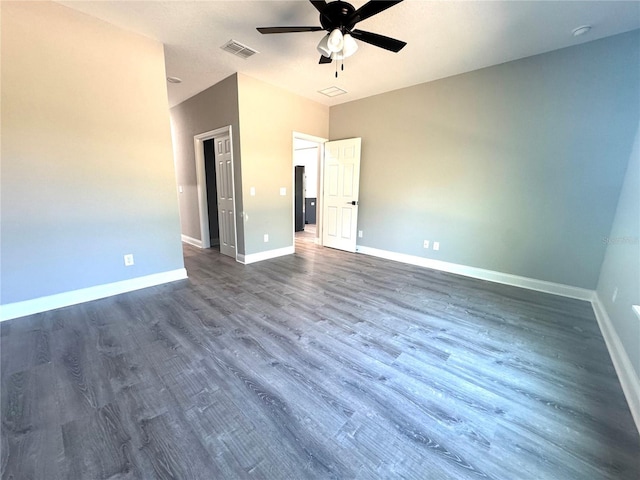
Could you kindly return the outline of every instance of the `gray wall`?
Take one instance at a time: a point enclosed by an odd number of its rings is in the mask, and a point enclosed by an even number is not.
[[[163,48],[160,43],[116,28],[111,25],[52,2],[2,2],[1,99],[2,103],[1,188],[1,301],[3,305],[183,268],[166,87]],[[123,254],[134,254],[135,266],[124,267]]]
[[[239,219],[242,211],[242,194],[239,121],[238,100],[238,76],[234,74],[171,109],[171,116],[177,181],[184,191],[179,194],[180,214],[182,233],[195,239],[201,240],[194,143],[194,136],[209,131],[231,125],[232,132],[236,201],[236,223],[239,253],[244,253],[243,226]]]
[[[636,374],[640,374],[640,320],[632,311],[632,305],[640,305],[640,138],[640,128],[637,133],[632,154],[629,163],[611,232],[603,241],[607,246],[606,252],[598,284],[597,293],[635,369]],[[617,295],[614,303],[613,294],[617,287]]]
[[[330,138],[363,137],[359,227],[364,233],[361,245],[592,289],[596,287],[605,249],[602,239],[609,233],[638,122],[639,94],[639,35],[637,31],[513,62],[336,106],[330,109]],[[422,249],[424,239],[441,242],[440,252]]]
[[[253,78],[239,74],[239,104],[241,135],[242,165],[245,246],[247,255],[293,246],[293,133],[297,132],[327,139],[329,126],[329,108],[325,106]],[[264,234],[269,234],[269,243],[263,242]],[[286,195],[280,195],[280,187],[286,188]],[[255,188],[256,196],[249,195],[251,187]]]

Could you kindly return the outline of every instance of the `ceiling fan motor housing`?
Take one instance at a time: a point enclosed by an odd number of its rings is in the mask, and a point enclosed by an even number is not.
[[[326,4],[320,15],[320,23],[324,29],[330,32],[338,27],[343,33],[345,33],[352,30],[358,20],[358,17],[353,18],[353,14],[356,10],[351,4],[340,1],[335,1]]]

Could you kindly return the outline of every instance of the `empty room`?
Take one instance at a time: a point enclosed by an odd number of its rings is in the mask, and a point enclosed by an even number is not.
[[[640,2],[634,1],[198,1],[1,1],[0,218],[0,478],[5,479],[496,479],[639,479],[640,464]]]

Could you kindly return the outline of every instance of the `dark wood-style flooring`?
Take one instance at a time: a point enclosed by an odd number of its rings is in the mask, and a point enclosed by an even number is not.
[[[365,256],[323,249],[301,240],[294,255],[245,266],[215,252],[184,246],[188,280],[1,323],[2,479],[473,479],[640,479],[639,438],[589,303],[461,277]]]

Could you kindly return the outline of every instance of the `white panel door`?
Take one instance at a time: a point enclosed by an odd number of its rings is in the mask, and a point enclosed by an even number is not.
[[[220,253],[236,258],[236,243],[235,220],[234,193],[233,167],[230,136],[215,137],[215,162],[219,228],[220,238]]]
[[[323,194],[323,245],[329,247],[352,252],[356,252],[358,206],[361,138],[353,138],[325,143]]]

